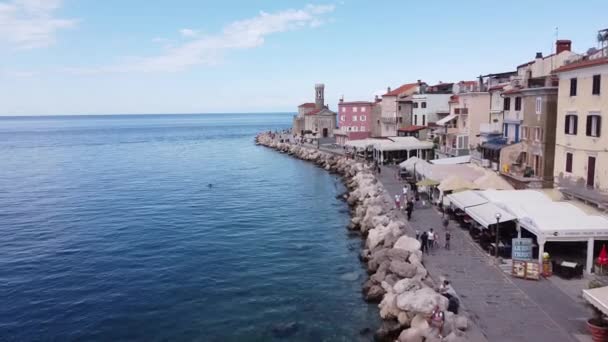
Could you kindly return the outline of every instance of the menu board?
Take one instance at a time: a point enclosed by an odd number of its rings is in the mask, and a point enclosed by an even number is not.
[[[526,262],[526,276],[525,274],[526,279],[530,279],[537,280],[540,278],[540,267],[538,262]]]
[[[528,279],[536,280],[540,279],[540,266],[538,262],[533,261],[513,260],[512,269],[512,275],[516,277]]]
[[[532,259],[533,245],[533,240],[530,238],[513,238],[512,241],[512,259],[516,259],[523,260]]]

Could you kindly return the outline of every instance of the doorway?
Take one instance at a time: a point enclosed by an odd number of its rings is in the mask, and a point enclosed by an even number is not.
[[[323,128],[322,133],[323,138],[327,138],[328,136],[328,130],[327,128]]]
[[[595,166],[596,158],[594,157],[589,156],[588,158],[587,175],[587,186],[590,187],[594,187],[595,170]]]

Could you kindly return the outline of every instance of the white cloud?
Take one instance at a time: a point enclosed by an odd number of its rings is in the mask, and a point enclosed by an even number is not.
[[[184,37],[194,37],[198,35],[198,32],[192,29],[186,28],[184,28],[179,30],[180,34]]]
[[[233,22],[224,27],[219,34],[198,36],[198,32],[188,29],[179,30],[183,37],[192,38],[181,44],[166,48],[164,52],[155,56],[126,58],[118,65],[87,68],[70,68],[66,71],[85,74],[113,72],[166,72],[181,71],[196,65],[213,65],[221,62],[222,55],[227,51],[243,49],[249,49],[261,46],[265,42],[265,38],[272,34],[298,29],[318,27],[324,23],[323,15],[330,13],[336,8],[332,5],[308,5],[301,9],[292,9],[271,13],[261,11],[257,16],[247,19]]]
[[[62,0],[12,0],[12,1],[0,3],[0,44],[6,44],[12,48],[27,49],[36,48],[48,46],[54,43],[56,32],[62,29],[70,28],[75,26],[78,21],[71,19],[63,19],[54,17],[54,11],[58,9],[62,4]]]

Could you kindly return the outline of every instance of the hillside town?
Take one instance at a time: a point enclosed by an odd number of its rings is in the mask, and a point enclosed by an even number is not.
[[[602,116],[608,113],[608,29],[598,31],[598,46],[583,52],[575,52],[569,39],[556,39],[552,53],[531,52],[531,59],[508,70],[482,70],[468,80],[429,84],[422,79],[406,80],[404,84],[387,88],[383,94],[367,99],[340,98],[334,113],[325,102],[325,84],[315,84],[315,102],[300,104],[288,137],[281,139],[304,147],[311,147],[367,163],[395,199],[395,209],[407,211],[408,221],[411,215],[410,202],[414,202],[414,218],[409,223],[409,228],[416,231],[416,238],[427,233],[430,226],[457,224],[480,249],[496,260],[496,266],[512,277],[539,281],[558,278],[567,281],[556,283],[559,288],[577,302],[588,302],[597,310],[608,315],[608,280],[606,276],[608,231],[608,130],[602,130]],[[608,324],[588,324],[594,341],[608,341]],[[568,330],[569,336],[585,341],[577,327]]]

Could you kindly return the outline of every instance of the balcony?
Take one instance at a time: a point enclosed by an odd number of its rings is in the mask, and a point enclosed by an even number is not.
[[[497,123],[484,123],[480,124],[480,133],[483,134],[500,134],[501,132],[501,127],[502,126]]]
[[[508,111],[510,112],[505,112],[504,121],[506,123],[520,124],[523,119],[523,113],[520,111]]]
[[[381,122],[385,124],[396,124],[397,122],[397,118],[395,117],[381,117]]]
[[[455,157],[469,155],[469,149],[459,148],[447,146],[441,146],[439,150],[441,152],[440,153]]]

